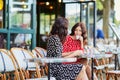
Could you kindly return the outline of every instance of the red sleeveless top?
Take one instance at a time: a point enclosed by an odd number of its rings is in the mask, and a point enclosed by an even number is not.
[[[81,46],[80,40],[76,40],[72,39],[72,38],[69,34],[66,38],[66,39],[63,45],[63,53],[66,52],[68,52],[78,50],[83,50],[84,51],[83,47],[82,49]],[[81,59],[78,59],[77,62],[74,63],[78,63]]]

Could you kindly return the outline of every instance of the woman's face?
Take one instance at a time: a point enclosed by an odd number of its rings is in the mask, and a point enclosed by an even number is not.
[[[82,31],[80,26],[78,26],[75,30],[74,35],[76,36],[77,35],[81,36],[82,35]]]

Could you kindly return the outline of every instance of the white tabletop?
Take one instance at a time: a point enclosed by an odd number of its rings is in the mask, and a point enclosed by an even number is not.
[[[77,60],[77,58],[33,58],[29,59],[25,59],[25,61],[34,62],[47,63],[56,63],[69,62],[76,62]]]
[[[113,54],[106,54],[100,53],[102,54],[84,54],[80,57],[83,58],[97,58],[95,59],[107,58],[112,57]]]

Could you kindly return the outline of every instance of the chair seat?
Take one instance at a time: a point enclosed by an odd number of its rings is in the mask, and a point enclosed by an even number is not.
[[[31,78],[34,80],[38,80],[37,79],[33,79],[34,78],[40,78],[41,76],[39,69],[39,68],[38,64],[34,62],[30,62],[24,61],[25,59],[30,58],[34,58],[34,56],[31,51],[29,51],[25,49],[14,47],[16,48],[11,48],[10,50],[11,54],[14,58],[21,72],[20,73],[22,76],[22,78],[29,78],[27,79]],[[33,75],[34,72],[35,75]]]
[[[35,71],[36,69],[37,68],[28,68],[27,70],[31,71]],[[42,69],[38,69],[40,71]]]
[[[11,60],[10,56],[7,56],[9,55],[4,52],[2,50],[1,53],[2,56],[0,56],[0,72],[3,72],[5,67],[5,72],[8,72],[15,71],[15,69],[12,59]],[[3,57],[3,58],[2,59],[2,57]]]
[[[101,66],[94,66],[94,70],[95,69],[99,70],[104,69],[104,65],[99,65]]]
[[[115,64],[106,64],[105,67],[112,68],[116,67],[115,66]]]
[[[112,74],[120,74],[120,70],[114,70],[110,71],[107,71],[107,73]]]

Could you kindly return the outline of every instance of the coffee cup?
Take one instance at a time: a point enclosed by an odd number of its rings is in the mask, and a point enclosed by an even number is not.
[[[76,35],[76,36],[77,41],[80,37],[79,35]]]

